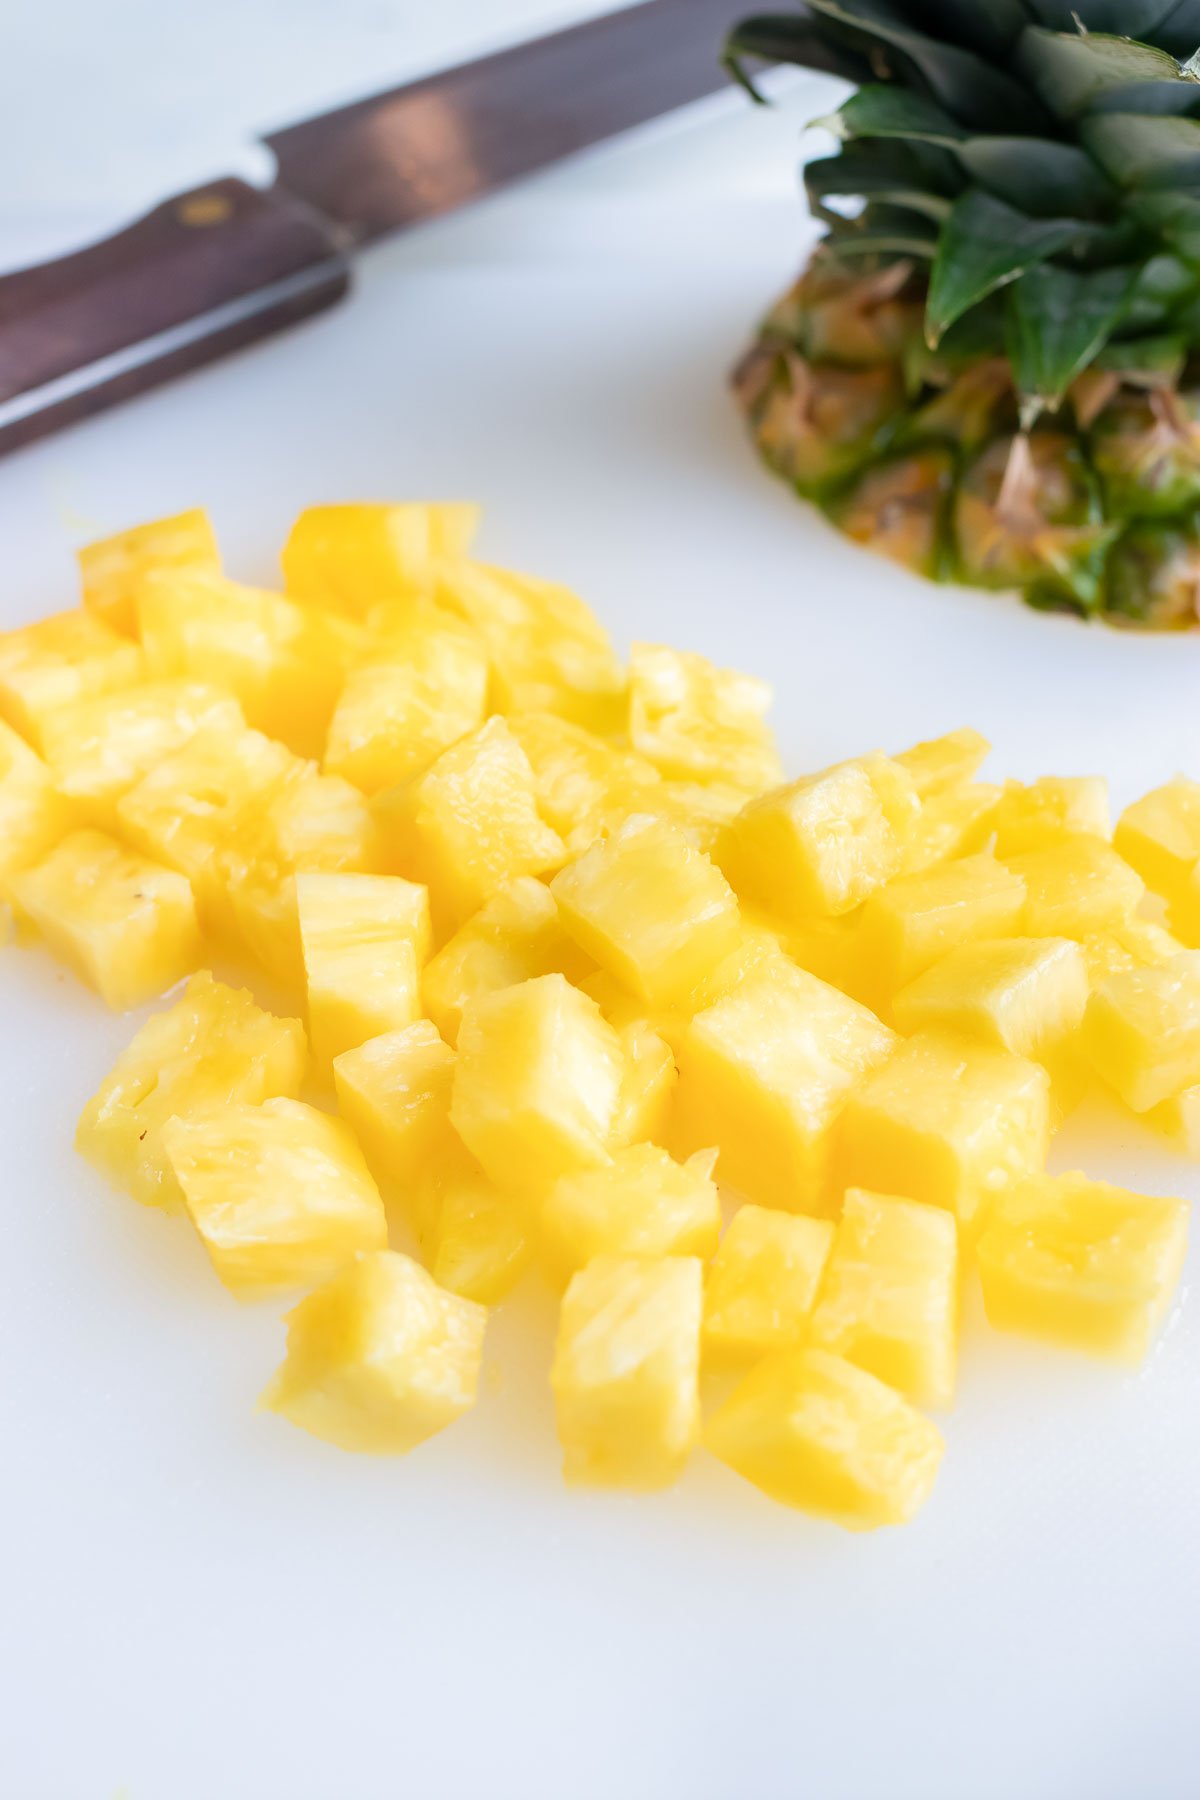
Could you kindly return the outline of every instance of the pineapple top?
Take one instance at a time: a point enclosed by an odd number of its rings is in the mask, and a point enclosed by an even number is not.
[[[1027,421],[1058,403],[1074,379],[1089,366],[1176,378],[1200,336],[1200,0],[803,0],[794,13],[756,15],[736,26],[725,47],[728,67],[754,94],[746,59],[791,63],[835,72],[859,85],[829,123],[842,142],[838,154],[809,163],[804,180],[814,212],[825,224],[835,267],[906,268],[909,292],[924,297],[924,356],[1010,357]]]

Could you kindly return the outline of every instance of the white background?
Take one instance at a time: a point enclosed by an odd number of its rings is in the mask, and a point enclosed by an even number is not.
[[[1129,1377],[988,1336],[972,1313],[945,1466],[933,1502],[911,1529],[856,1539],[774,1508],[702,1457],[677,1492],[648,1500],[563,1493],[544,1384],[550,1317],[536,1297],[494,1321],[483,1402],[470,1418],[402,1463],[350,1460],[251,1410],[283,1344],[276,1307],[239,1307],[219,1289],[187,1231],[107,1191],[69,1148],[76,1114],[131,1033],[35,951],[0,956],[0,1794],[22,1800],[845,1800],[1188,1800],[1198,1792],[1195,1675],[1200,1605],[1200,1320],[1189,1296],[1145,1372]],[[789,768],[971,722],[994,738],[1001,772],[1106,770],[1121,800],[1182,765],[1200,771],[1200,646],[1085,630],[997,599],[923,586],[852,550],[754,468],[721,384],[750,319],[798,261],[805,229],[793,196],[796,128],[833,95],[812,82],[769,117],[731,96],[366,257],[353,302],[303,329],[0,465],[1,624],[70,603],[74,541],[188,503],[211,505],[233,572],[267,581],[290,515],[315,498],[464,494],[487,503],[484,552],[576,583],[625,641],[668,637],[771,676]],[[401,72],[409,27],[414,67],[538,13],[459,3],[414,20],[406,7],[44,8],[18,20],[28,70],[0,131],[44,149],[5,190],[9,247],[22,218],[119,205],[81,148],[74,163],[49,132],[109,113],[113,162],[138,170],[191,107],[217,115],[226,139]],[[1197,1176],[1121,1119],[1097,1113],[1071,1127],[1055,1158],[1156,1190],[1200,1194]]]

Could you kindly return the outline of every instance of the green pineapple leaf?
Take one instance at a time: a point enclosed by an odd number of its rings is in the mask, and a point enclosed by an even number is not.
[[[1169,333],[1117,341],[1106,345],[1094,360],[1094,367],[1114,373],[1127,374],[1154,375],[1173,386],[1178,380],[1186,362],[1189,340],[1185,334]]]
[[[1027,426],[1040,411],[1057,406],[1073,379],[1091,362],[1119,322],[1138,278],[1137,267],[1108,269],[1078,273],[1047,263],[1030,269],[1008,291],[1008,348]]]
[[[873,63],[881,59],[889,76],[894,73],[888,54],[890,50],[918,69],[934,100],[964,122],[1002,131],[1017,116],[1036,124],[1038,108],[1030,93],[1001,68],[958,45],[933,38],[911,27],[885,0],[807,0],[812,12],[877,42],[879,49]]]
[[[1200,200],[1189,194],[1165,191],[1135,193],[1129,197],[1129,210],[1148,228],[1160,236],[1191,263],[1200,262]]]
[[[796,14],[758,14],[742,20],[726,37],[721,58],[722,66],[758,105],[766,102],[743,65],[747,58],[820,70],[857,83],[871,78],[870,63],[849,44],[836,41],[820,23]]]
[[[1185,61],[1194,56],[1200,45],[1200,0],[1178,0],[1165,19],[1155,28],[1154,39],[1160,46]]]
[[[924,186],[899,159],[890,168],[881,163],[863,161],[855,155],[844,153],[838,156],[809,162],[804,171],[805,188],[813,212],[828,223],[845,217],[825,204],[828,199],[858,196],[902,207],[940,223],[950,212],[951,199]]]
[[[1050,139],[1015,136],[983,136],[968,139],[953,148],[972,180],[1022,211],[1046,218],[1069,216],[1087,219],[1104,214],[1116,197],[1111,184],[1082,149]]]
[[[1179,67],[1174,57],[1151,46],[1116,37],[1063,33],[1032,27],[1023,34],[1018,44],[1017,61],[1027,79],[1057,119],[1073,120],[1092,110],[1110,91],[1148,82],[1179,80]]]
[[[965,5],[959,0],[911,0],[904,10],[914,17],[923,29],[935,31],[938,36],[967,45],[990,58],[1004,58],[1029,20],[1029,12],[1023,0],[972,0]]]
[[[1200,180],[1200,120],[1167,116],[1145,117],[1130,113],[1106,112],[1083,120],[1079,132],[1086,148],[1112,178],[1126,188],[1166,188],[1172,190],[1195,184]]]
[[[900,138],[950,146],[969,136],[968,132],[940,107],[920,94],[895,86],[872,84],[861,88],[846,101],[836,114],[828,119],[814,122],[825,124],[839,136],[850,139]]]
[[[1064,32],[1081,30],[1091,33],[1108,33],[1145,40],[1154,40],[1156,27],[1174,10],[1177,0],[1029,0],[1030,9],[1040,23],[1053,30]]]
[[[1033,220],[977,188],[971,188],[955,202],[941,234],[931,274],[926,313],[926,337],[934,348],[950,325],[987,296],[1023,275],[1026,271],[1067,248],[1078,239],[1079,225],[1071,220]]]

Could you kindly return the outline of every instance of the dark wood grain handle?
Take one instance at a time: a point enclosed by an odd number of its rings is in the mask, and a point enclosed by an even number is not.
[[[204,363],[330,305],[347,290],[349,275],[344,243],[326,219],[282,189],[260,191],[234,178],[178,196],[118,234],[66,257],[0,277],[0,453]]]

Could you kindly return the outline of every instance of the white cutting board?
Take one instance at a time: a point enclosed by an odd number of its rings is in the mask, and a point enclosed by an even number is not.
[[[482,1403],[462,1424],[400,1463],[350,1459],[251,1409],[282,1348],[277,1306],[239,1307],[220,1289],[188,1231],[107,1190],[69,1147],[75,1115],[132,1032],[35,951],[0,951],[0,1444],[0,1793],[16,1800],[898,1800],[1187,1800],[1200,1790],[1194,1695],[1200,1597],[1200,1305],[1186,1299],[1145,1371],[1130,1377],[992,1336],[973,1317],[943,1473],[930,1506],[910,1529],[855,1538],[777,1508],[702,1455],[677,1491],[650,1500],[564,1492],[545,1392],[546,1312],[496,1318]],[[1106,771],[1119,802],[1183,766],[1200,773],[1200,642],[1125,637],[1022,611],[1014,602],[925,586],[848,547],[755,468],[721,384],[750,319],[798,258],[803,228],[781,175],[792,129],[723,100],[674,126],[371,256],[353,303],[318,323],[0,466],[1,623],[14,624],[72,599],[72,541],[187,504],[211,506],[233,571],[265,580],[291,515],[316,499],[464,495],[486,502],[485,554],[576,583],[624,643],[635,635],[686,644],[774,679],[778,731],[791,770],[970,722],[994,738],[998,772]],[[1055,1159],[1156,1191],[1200,1194],[1200,1176],[1116,1115],[1097,1114],[1058,1145]]]

